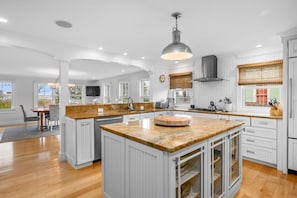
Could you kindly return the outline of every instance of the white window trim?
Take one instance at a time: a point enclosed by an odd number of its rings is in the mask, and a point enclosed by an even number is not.
[[[144,88],[143,90],[143,83],[141,82],[145,81],[149,81],[150,83],[150,80],[148,79],[141,79],[139,82],[139,86],[140,84],[139,89],[139,101],[143,101],[143,96],[144,98],[143,92]],[[150,101],[150,94],[151,90],[149,87],[149,94],[148,97]]]
[[[0,113],[2,113],[13,112],[17,110],[16,105],[16,96],[15,98],[16,93],[15,84],[16,84],[15,80],[7,79],[0,79],[0,81],[11,82],[12,84],[12,101],[11,108],[9,109],[0,109]]]
[[[103,103],[107,103],[106,98],[107,96],[108,98],[106,91],[105,86],[109,85],[110,87],[110,96],[109,96],[111,101],[110,102],[111,104],[112,100],[112,88],[113,90],[112,83],[110,82],[106,82],[108,83],[104,83],[103,86]]]
[[[174,95],[175,105],[176,108],[184,108],[182,109],[186,108],[186,109],[190,108],[190,105],[193,104],[193,89],[191,88],[185,88],[181,89],[183,88],[177,88],[179,89],[174,89],[174,90],[172,94]],[[182,91],[185,90],[189,93],[190,99],[190,104],[184,104],[186,103],[180,104],[176,104],[176,100],[175,93],[177,91]]]
[[[129,82],[127,81],[122,81],[118,83],[119,88],[118,91],[118,96],[120,101],[124,100],[123,99],[123,96],[121,94],[121,88],[120,84],[125,83],[127,83],[128,89],[128,93],[127,97],[129,97]]]
[[[259,113],[265,113],[265,114],[269,113],[270,107],[248,107],[244,105],[243,98],[245,98],[244,91],[243,93],[243,88],[247,86],[238,86],[238,92],[237,90],[238,100],[238,108],[237,108],[239,112]],[[282,96],[282,86],[280,86],[280,96],[281,100],[283,99]],[[275,87],[278,85],[267,85],[267,87]],[[248,86],[253,86],[252,84]],[[256,85],[253,85],[255,86],[256,88]]]

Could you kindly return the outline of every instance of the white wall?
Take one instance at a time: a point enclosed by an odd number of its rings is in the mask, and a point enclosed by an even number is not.
[[[10,76],[6,76],[0,75],[0,79],[5,80],[9,80],[14,82],[14,89],[13,98],[15,106],[14,105],[12,110],[6,110],[0,111],[0,125],[5,125],[21,123],[23,122],[23,115],[20,108],[20,105],[23,104],[25,108],[28,115],[28,116],[33,115],[37,115],[31,111],[34,105],[33,97],[34,93],[34,82],[45,82],[45,79],[35,78],[30,77]],[[48,81],[53,81],[56,79],[48,79]]]
[[[139,85],[140,87],[140,80],[145,79],[150,79],[149,73],[145,71],[141,71],[139,72],[133,73],[131,74],[123,75],[116,77],[104,79],[99,81],[98,83],[100,84],[101,88],[101,96],[103,96],[103,88],[105,83],[110,83],[112,86],[112,103],[118,103],[119,101],[119,97],[118,99],[119,93],[119,83],[122,82],[128,82],[129,86],[128,90],[129,94],[129,98],[130,96],[132,98],[134,102],[139,102],[140,90]],[[100,101],[103,102],[103,98],[101,97],[100,96]]]
[[[218,62],[217,69],[217,76],[225,80],[220,81],[208,82],[201,82],[193,81],[193,93],[194,91],[193,103],[196,107],[207,108],[210,101],[214,101],[216,106],[219,100],[227,97],[231,98],[233,105],[233,110],[237,112],[238,106],[238,99],[237,95],[238,91],[237,76],[237,65],[242,64],[261,62],[282,59],[282,51],[271,52],[259,51],[236,55],[232,54],[221,55],[217,55]],[[156,68],[153,74],[151,74],[151,80],[154,85],[153,92],[154,97],[152,98],[156,101],[163,97],[166,98],[168,93],[169,87],[169,79],[168,75],[171,73],[175,73],[193,71],[193,79],[197,78],[202,77],[201,68],[201,57],[199,57],[192,62],[188,62],[179,64],[172,64],[171,66],[163,67]],[[167,80],[162,86],[159,82],[158,78],[161,73],[165,73],[167,76]]]

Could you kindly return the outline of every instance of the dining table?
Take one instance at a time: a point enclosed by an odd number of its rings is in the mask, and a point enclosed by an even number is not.
[[[40,118],[40,131],[43,131],[44,129],[44,120],[45,114],[48,114],[49,112],[49,108],[41,107],[36,107],[38,108],[33,108],[32,111],[37,113],[37,114]]]

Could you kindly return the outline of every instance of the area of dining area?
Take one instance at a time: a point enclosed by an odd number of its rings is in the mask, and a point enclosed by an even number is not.
[[[29,110],[36,114],[37,115],[32,116],[30,115],[29,117],[27,112],[28,110],[24,105],[20,105],[21,110],[23,114],[25,126],[26,126],[28,122],[31,122],[36,121],[37,127],[40,131],[43,131],[48,130],[52,131],[54,128],[59,127],[59,105],[55,105],[51,104],[47,106],[49,107],[36,107]]]

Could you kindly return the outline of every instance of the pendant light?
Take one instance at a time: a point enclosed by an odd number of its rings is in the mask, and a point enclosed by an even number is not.
[[[178,29],[177,23],[177,19],[181,17],[181,13],[176,12],[171,15],[171,16],[175,18],[176,22],[176,26],[173,28],[172,37],[172,43],[171,43],[164,48],[162,52],[161,58],[167,60],[183,60],[191,58],[193,55],[191,49],[185,44],[181,42],[180,41],[180,35],[181,33]]]

